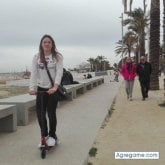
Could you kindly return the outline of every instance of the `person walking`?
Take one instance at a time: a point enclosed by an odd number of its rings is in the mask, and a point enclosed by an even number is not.
[[[114,81],[119,82],[119,73],[118,69],[115,69],[114,72]]]
[[[152,72],[152,67],[150,63],[148,62],[147,61],[145,56],[141,56],[140,59],[140,63],[138,63],[136,71],[138,76],[139,76],[139,80],[141,88],[142,98],[142,100],[145,100],[145,98],[148,98],[148,93],[150,86],[150,76]]]
[[[125,81],[125,86],[127,97],[128,100],[132,101],[132,94],[133,90],[134,80],[136,76],[136,68],[135,64],[132,63],[132,61],[131,57],[127,57],[126,60],[125,64],[123,64],[121,69],[121,73]]]
[[[31,78],[30,76],[29,94],[32,95],[36,95],[36,110],[38,121],[40,128],[41,132],[41,136],[45,136],[46,141],[49,147],[50,146],[54,146],[57,140],[56,130],[57,122],[56,113],[56,109],[58,102],[58,86],[60,85],[62,76],[63,74],[63,56],[57,51],[56,46],[54,40],[51,36],[46,34],[41,39],[39,46],[39,53],[37,53],[33,58],[32,63]],[[48,113],[49,125],[49,133],[48,130],[47,121],[46,116],[46,112]],[[53,81],[53,84],[52,84],[48,75],[48,71]]]

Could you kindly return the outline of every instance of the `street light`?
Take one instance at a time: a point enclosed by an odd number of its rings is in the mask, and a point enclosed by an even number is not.
[[[122,65],[123,63],[123,13],[120,14],[122,15],[118,18],[121,18],[121,31],[122,43],[122,57],[121,55],[122,59]]]

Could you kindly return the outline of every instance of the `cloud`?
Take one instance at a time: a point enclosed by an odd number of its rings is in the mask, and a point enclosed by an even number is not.
[[[118,60],[114,54],[115,44],[121,37],[121,20],[119,17],[123,11],[121,0],[12,0],[1,0],[0,11],[1,28],[0,33],[0,72],[14,70],[20,71],[23,68],[31,68],[31,62],[34,54],[38,52],[38,47],[41,37],[45,34],[51,34],[55,40],[57,47],[64,57],[64,63],[65,67],[73,67],[85,61],[90,57],[95,57],[98,55],[104,55],[110,62],[112,64]]]
[[[9,0],[5,0],[1,5],[0,15],[1,23],[1,32],[0,45],[32,45],[37,44],[39,40],[43,34],[48,33],[54,36],[59,43],[63,45],[96,45],[105,44],[111,39],[116,39],[115,36],[119,36],[119,20],[113,15],[121,15],[111,7],[113,3],[115,7],[121,3],[110,2],[109,0],[90,0],[90,4],[88,0],[72,0],[68,1],[64,0],[57,1],[51,0],[30,0],[26,1],[20,0],[11,1]]]

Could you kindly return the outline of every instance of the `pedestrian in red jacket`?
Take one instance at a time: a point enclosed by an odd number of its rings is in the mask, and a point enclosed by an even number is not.
[[[133,64],[132,60],[129,56],[128,58],[127,56],[125,64],[123,64],[121,69],[121,73],[125,81],[125,86],[127,97],[128,100],[132,101],[132,94],[133,90],[134,80],[136,76],[136,68],[135,64]]]

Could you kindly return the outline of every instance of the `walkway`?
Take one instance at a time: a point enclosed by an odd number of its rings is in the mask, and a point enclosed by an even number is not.
[[[124,83],[121,87],[117,96],[116,102],[114,107],[114,111],[112,115],[106,123],[104,129],[100,129],[100,130],[95,142],[94,147],[98,149],[96,157],[88,159],[94,165],[155,165],[165,165],[165,107],[158,106],[158,104],[164,96],[163,81],[163,76],[160,80],[160,84],[161,90],[155,91],[149,91],[149,98],[144,101],[140,100],[143,98],[141,96],[139,82],[136,80],[133,93],[133,101],[128,101],[125,94]],[[160,160],[115,160],[115,152],[120,152],[159,152],[160,156]]]
[[[47,164],[64,165],[82,165],[86,159],[89,151],[92,146],[94,140],[105,117],[107,113],[110,108],[111,104],[119,89],[120,83],[110,82],[109,81],[106,76],[105,84],[99,86],[89,91],[70,102],[63,103],[57,110],[58,120],[58,129],[57,133],[60,139],[60,143],[55,149],[48,153],[47,157],[44,160],[40,158],[40,152],[37,147],[40,139],[39,136],[39,128],[36,119],[35,114],[31,112],[31,122],[26,126],[20,126],[16,132],[12,133],[0,133],[0,160],[1,164],[6,165],[43,165]]]

